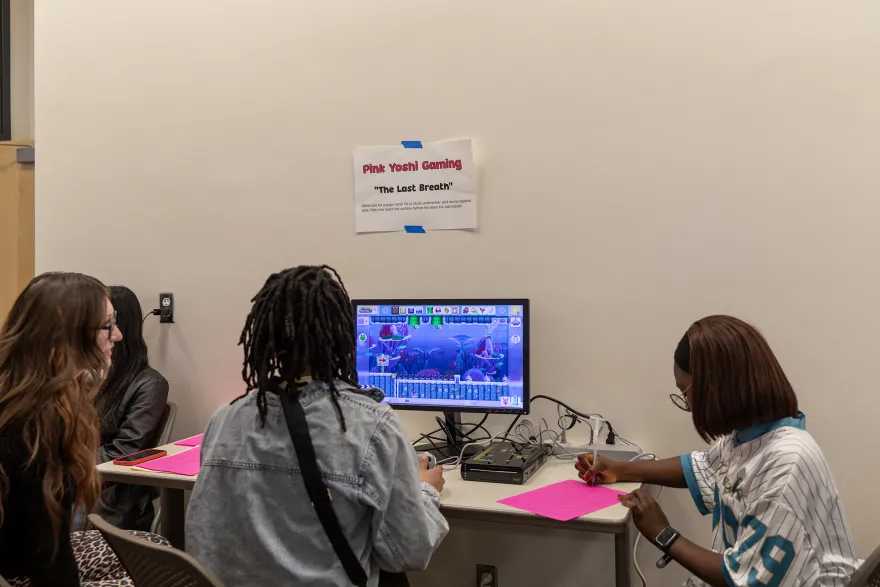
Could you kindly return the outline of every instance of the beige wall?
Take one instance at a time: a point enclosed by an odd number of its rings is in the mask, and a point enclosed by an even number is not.
[[[600,1],[545,3],[450,0],[428,7],[401,0],[242,3],[211,0],[128,2],[69,0],[36,6],[36,113],[40,123],[37,218],[37,269],[75,268],[134,288],[150,306],[159,290],[176,293],[178,325],[146,327],[153,359],[172,382],[182,435],[198,431],[215,409],[241,391],[238,335],[250,298],[270,271],[304,262],[336,265],[354,296],[529,296],[533,301],[533,388],[588,410],[601,411],[627,437],[665,456],[701,446],[686,417],[670,405],[672,350],[690,320],[721,311],[753,321],[765,331],[796,386],[811,430],[830,458],[862,555],[880,542],[880,514],[872,505],[880,472],[855,453],[871,449],[880,397],[873,368],[880,332],[880,282],[877,277],[880,108],[880,3],[864,0],[841,6],[821,0],[733,3]],[[480,195],[479,231],[354,236],[351,158],[355,146],[473,137]],[[492,532],[461,529],[432,568],[431,577],[472,575],[474,561],[500,564],[505,587],[525,585],[524,558]],[[584,544],[582,557],[537,538],[528,543],[544,555],[546,585],[560,585],[595,568],[607,578],[607,551]],[[674,524],[696,539],[710,531],[682,492],[667,492],[662,501]],[[653,573],[653,585],[673,585],[681,572]],[[412,433],[429,425],[429,416],[405,416]],[[462,542],[475,545],[459,563],[452,555]],[[651,566],[657,552],[644,547],[643,558]],[[538,416],[556,413],[547,405],[535,405]]]
[[[12,138],[15,140],[34,139],[34,9],[33,0],[11,0],[10,5],[11,39],[10,38],[11,82]]]

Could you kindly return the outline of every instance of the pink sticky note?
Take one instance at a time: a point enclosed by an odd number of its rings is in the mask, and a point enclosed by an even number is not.
[[[619,503],[618,496],[625,493],[621,491],[599,486],[590,486],[580,480],[569,480],[550,485],[498,501],[502,504],[560,521],[568,521]]]
[[[173,455],[146,462],[138,466],[138,468],[152,471],[177,474],[189,476],[194,476],[198,474],[200,466],[200,447],[195,447]]]
[[[193,447],[202,445],[203,434],[199,434],[173,443],[178,446],[186,446]]]

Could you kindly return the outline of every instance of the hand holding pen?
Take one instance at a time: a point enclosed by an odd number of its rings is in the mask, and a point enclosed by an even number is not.
[[[585,454],[579,456],[575,465],[578,472],[578,476],[590,485],[603,484],[612,484],[618,482],[618,475],[617,468],[619,464],[618,462],[596,455],[594,450],[594,454]]]

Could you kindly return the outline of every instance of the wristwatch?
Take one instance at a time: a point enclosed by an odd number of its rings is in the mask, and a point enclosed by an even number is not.
[[[656,564],[657,568],[665,568],[672,559],[672,557],[669,553],[669,550],[672,545],[680,536],[678,532],[670,526],[665,526],[653,540],[654,544],[662,551],[664,552],[664,556],[659,559]]]

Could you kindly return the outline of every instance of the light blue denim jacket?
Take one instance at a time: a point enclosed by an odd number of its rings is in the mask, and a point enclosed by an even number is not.
[[[185,547],[229,587],[290,585],[335,586],[351,585],[329,542],[308,497],[278,397],[270,392],[265,429],[260,427],[255,392],[219,410],[207,426],[201,450],[201,468],[188,508]],[[449,529],[439,510],[439,494],[432,486],[419,482],[417,460],[400,422],[378,390],[361,390],[341,382],[339,402],[348,428],[344,434],[326,384],[311,381],[302,391],[301,397],[317,459],[332,498],[333,507],[352,548],[368,574],[370,587],[377,585],[379,569],[395,572],[424,569]]]

